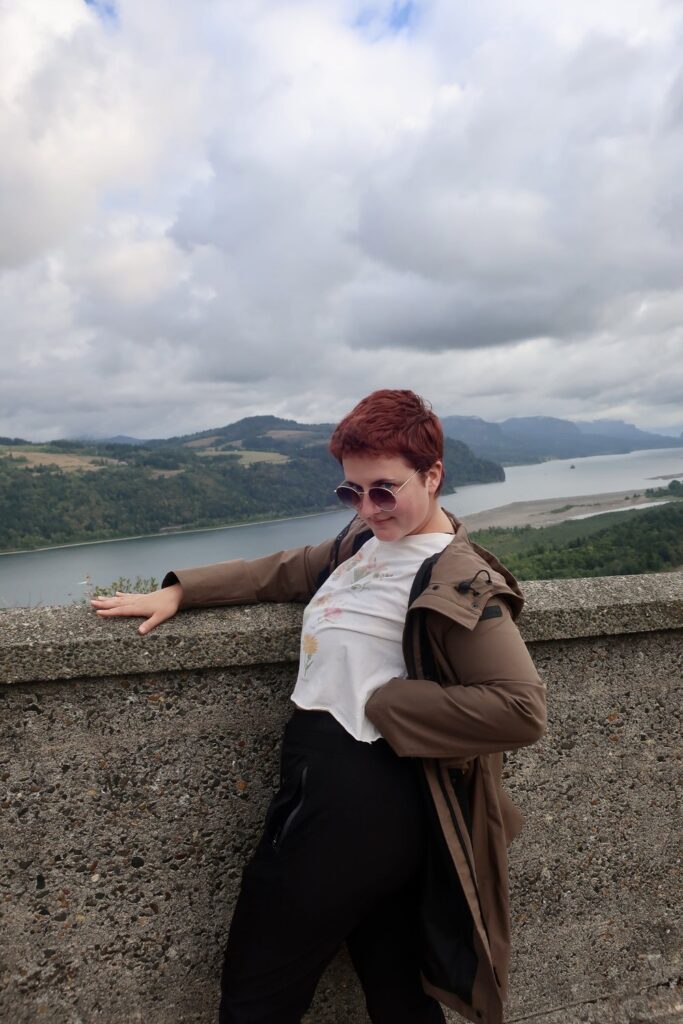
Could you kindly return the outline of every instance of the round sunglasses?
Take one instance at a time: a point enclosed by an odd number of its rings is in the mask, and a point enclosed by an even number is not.
[[[373,504],[382,511],[389,512],[395,510],[397,503],[396,497],[407,483],[417,475],[419,468],[402,484],[392,491],[389,487],[375,486],[370,487],[367,492],[368,497]],[[343,483],[334,490],[341,503],[350,508],[359,509],[362,503],[363,497],[366,493],[363,489]]]

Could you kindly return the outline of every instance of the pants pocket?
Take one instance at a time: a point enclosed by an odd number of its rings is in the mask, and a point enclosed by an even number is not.
[[[306,790],[306,782],[308,771],[308,764],[302,763],[295,770],[289,772],[284,776],[280,789],[272,801],[266,816],[265,829],[266,837],[272,849],[278,853],[304,805]]]

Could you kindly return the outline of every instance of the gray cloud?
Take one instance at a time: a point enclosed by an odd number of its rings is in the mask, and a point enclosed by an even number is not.
[[[592,301],[590,296],[573,294],[558,295],[535,285],[531,279],[516,289],[488,288],[463,284],[449,286],[408,274],[387,276],[373,286],[364,285],[348,297],[349,317],[347,340],[351,347],[401,347],[439,351],[509,345],[524,339],[548,337],[586,330],[591,324]]]

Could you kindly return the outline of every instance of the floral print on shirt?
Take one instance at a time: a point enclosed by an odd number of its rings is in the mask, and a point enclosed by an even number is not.
[[[301,643],[302,677],[306,678],[319,647],[315,632],[316,627],[325,622],[337,621],[344,615],[345,609],[331,604],[335,596],[334,592],[327,592],[313,598],[309,606],[311,610],[316,608],[317,615],[309,619],[309,631],[303,634]],[[348,588],[352,593],[365,589],[373,581],[392,578],[394,574],[386,568],[385,563],[378,563],[377,556],[373,554],[365,563],[362,549],[336,568],[330,578],[345,575],[349,576],[352,582]]]
[[[303,676],[305,678],[315,655],[318,650],[318,642],[315,636],[309,633],[305,633],[302,638],[302,651],[304,658]]]

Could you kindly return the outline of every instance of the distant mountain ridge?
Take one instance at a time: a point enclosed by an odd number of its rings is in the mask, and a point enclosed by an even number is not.
[[[551,458],[569,458],[589,455],[626,453],[640,448],[680,447],[683,440],[683,430],[678,434],[642,430],[631,423],[620,420],[572,420],[543,416],[512,417],[502,421],[489,421],[477,416],[440,416],[446,435],[467,445],[480,457],[515,464],[526,459],[536,462]],[[302,435],[308,434],[310,443],[325,443],[335,426],[331,423],[308,424],[267,414],[246,417],[224,426],[167,438],[142,439],[126,435],[110,437],[80,437],[73,440],[106,444],[142,445],[151,447],[185,445],[218,436],[222,444],[254,441],[258,447],[270,443],[265,436],[278,443],[278,436],[283,430]],[[0,443],[19,443],[21,439],[0,438]]]
[[[280,418],[274,415],[265,414],[246,417],[221,427],[210,428],[196,432],[164,438],[142,439],[126,435],[106,436],[82,436],[69,440],[107,444],[127,444],[142,445],[154,447],[162,445],[171,446],[184,445],[218,436],[225,442],[234,442],[254,439],[266,435],[272,430],[279,431],[285,430],[300,433],[312,433],[329,436],[334,428],[334,424],[301,424],[294,420]]]
[[[619,454],[641,449],[682,447],[682,439],[642,431],[634,425],[620,420],[586,421],[572,421],[548,416],[512,417],[497,423],[474,416],[456,416],[441,417],[446,436],[460,440],[469,446],[476,455],[508,465],[538,462],[556,458],[574,458],[603,454]]]

